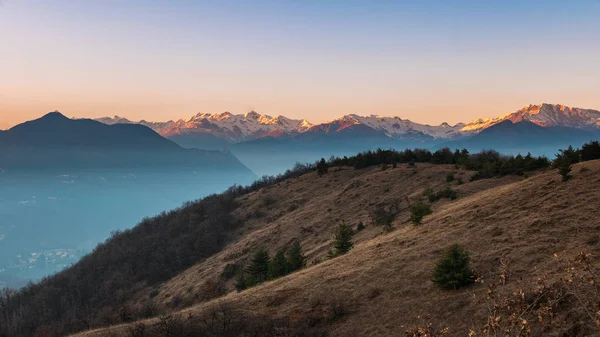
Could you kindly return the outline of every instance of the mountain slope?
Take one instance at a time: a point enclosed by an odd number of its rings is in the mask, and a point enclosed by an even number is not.
[[[539,287],[538,277],[549,285],[561,280],[563,266],[552,255],[570,257],[583,250],[600,254],[598,227],[596,221],[600,214],[594,202],[600,183],[600,161],[582,163],[574,168],[575,178],[564,184],[554,171],[543,172],[522,181],[492,179],[455,186],[459,191],[459,200],[434,205],[434,213],[420,226],[407,225],[405,212],[397,219],[395,231],[383,235],[373,224],[367,223],[370,232],[361,232],[356,238],[357,246],[344,256],[318,264],[284,278],[184,310],[178,314],[184,320],[199,320],[219,308],[233,308],[266,317],[283,316],[298,321],[310,321],[313,329],[320,327],[330,336],[398,336],[415,327],[449,328],[447,336],[464,336],[486,324],[490,302],[486,300],[487,284],[499,280],[499,273],[505,275],[506,284],[498,286],[498,297]],[[420,194],[427,179],[430,184],[443,185],[444,171],[421,167],[414,176],[409,169],[332,172],[320,178],[311,174],[244,198],[243,203],[255,203],[267,195],[285,195],[301,186],[307,187],[267,212],[268,220],[275,215],[276,223],[266,221],[254,228],[233,245],[208,262],[198,265],[171,281],[159,291],[159,298],[187,293],[191,296],[200,292],[205,278],[218,277],[224,265],[259,247],[267,246],[272,250],[283,245],[291,238],[300,236],[312,259],[323,255],[330,246],[335,223],[341,218],[352,223],[366,219],[364,199],[379,197],[374,203]],[[431,281],[432,270],[443,249],[454,243],[460,243],[472,253],[472,265],[484,277],[485,283],[472,286],[466,290],[449,291],[437,289]],[[600,333],[574,297],[566,295],[554,315],[555,324],[552,331],[543,329],[545,335],[596,336]],[[321,187],[314,194],[320,196],[312,207],[308,198],[296,211],[284,211],[289,203],[309,192],[312,183]],[[129,326],[117,326],[113,328],[86,332],[79,336],[122,336]],[[533,327],[532,335],[541,335],[543,331],[536,328],[536,317],[525,316]]]
[[[246,168],[232,155],[216,151],[187,150],[161,136],[146,126],[134,124],[122,124],[108,125],[88,119],[72,120],[57,112],[52,112],[41,118],[18,125],[0,135],[0,167],[7,169],[92,168],[130,168],[134,167],[163,168],[169,167],[176,168],[188,167],[235,172],[252,176],[251,172]]]

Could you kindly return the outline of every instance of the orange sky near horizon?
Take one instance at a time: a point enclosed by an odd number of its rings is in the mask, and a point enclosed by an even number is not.
[[[240,106],[238,110],[228,109],[198,110],[186,109],[179,104],[173,104],[180,112],[176,113],[168,106],[157,107],[138,105],[99,103],[90,108],[89,105],[64,104],[61,108],[60,104],[52,103],[25,104],[15,107],[15,111],[5,110],[3,105],[2,118],[0,122],[0,130],[4,130],[28,120],[39,118],[49,112],[57,110],[71,118],[92,118],[120,116],[133,121],[145,120],[150,121],[167,121],[173,119],[186,119],[199,112],[219,113],[225,111],[229,111],[235,114],[243,114],[252,110],[272,116],[281,115],[291,118],[300,119],[304,118],[314,124],[325,122],[349,113],[356,113],[360,115],[368,115],[373,114],[385,116],[396,116],[416,122],[433,125],[437,125],[446,122],[453,124],[460,122],[468,122],[478,118],[496,117],[513,112],[529,104],[554,103],[575,107],[600,110],[599,107],[591,106],[595,100],[590,100],[590,105],[572,104],[566,104],[562,101],[558,102],[543,100],[539,100],[531,103],[519,102],[496,102],[492,104],[482,102],[479,104],[471,102],[465,102],[465,104],[444,105],[426,104],[422,107],[416,107],[409,110],[382,109],[378,111],[348,111],[336,109],[329,110],[319,118],[318,113],[306,113],[301,109],[292,109],[288,113],[280,111],[274,112],[262,110],[250,105]],[[469,118],[462,120],[458,120],[456,111]],[[331,116],[331,110],[338,111],[337,115]]]
[[[600,110],[600,3],[593,0],[570,2],[554,0],[524,2],[511,0],[492,5],[472,0],[458,0],[451,4],[434,0],[385,2],[355,0],[323,2],[206,0],[195,2],[178,0],[163,2],[105,0],[101,2],[49,2],[40,0],[0,1],[0,29],[3,33],[0,56],[0,130],[39,117],[50,111],[58,110],[70,117],[94,118],[118,115],[133,120],[163,121],[188,118],[199,112],[219,113],[225,111],[240,114],[252,110],[273,116],[280,115],[320,123],[348,114],[394,116],[429,124],[467,122],[477,118],[498,116],[513,112],[529,104],[553,103]],[[564,16],[569,20],[547,20]]]

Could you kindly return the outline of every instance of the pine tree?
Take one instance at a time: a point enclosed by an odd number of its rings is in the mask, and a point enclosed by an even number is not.
[[[571,161],[566,158],[563,158],[557,162],[558,173],[562,176],[562,180],[563,182],[567,181],[571,177],[570,173],[572,169]]]
[[[246,268],[247,280],[247,284],[250,286],[262,283],[269,279],[269,254],[267,250],[262,249],[254,254],[250,265]]]
[[[410,218],[414,225],[419,225],[422,223],[422,219],[427,215],[431,214],[432,213],[431,209],[429,205],[424,203],[420,200],[419,200],[414,203],[410,204],[409,208],[411,213],[411,217]]]
[[[241,291],[247,289],[248,287],[248,283],[245,276],[245,273],[242,271],[238,276],[235,283],[235,287],[237,291]]]
[[[470,284],[474,282],[473,273],[469,266],[470,256],[468,252],[463,249],[460,245],[454,244],[448,249],[438,263],[434,271],[433,282],[442,288],[447,289],[456,289]]]
[[[353,248],[353,243],[352,238],[353,240],[354,233],[351,227],[347,225],[342,221],[338,227],[335,237],[334,245],[333,247],[333,251],[330,251],[329,256],[331,258],[346,254],[349,250]]]
[[[596,141],[592,141],[583,145],[582,146],[580,153],[581,151],[581,160],[584,161],[599,159],[600,159],[600,142]]]
[[[316,168],[317,166],[317,171],[318,175],[322,176],[328,172],[328,165],[324,158],[320,158],[322,159],[317,163]]]
[[[296,271],[305,267],[307,262],[306,256],[303,253],[300,243],[297,239],[293,244],[288,253],[288,272],[292,272]]]
[[[364,230],[366,227],[361,219],[358,224],[356,230],[358,232]]]
[[[285,250],[279,250],[276,254],[271,260],[269,264],[269,270],[270,278],[275,279],[284,276],[288,274],[288,264],[287,260],[285,256]]]

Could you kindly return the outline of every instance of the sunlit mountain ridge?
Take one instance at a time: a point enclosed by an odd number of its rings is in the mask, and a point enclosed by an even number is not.
[[[471,136],[496,124],[509,120],[515,123],[528,121],[543,127],[568,127],[582,129],[593,129],[600,128],[600,111],[595,110],[570,107],[564,105],[543,103],[524,107],[515,112],[492,118],[481,118],[465,123],[450,124],[443,122],[438,125],[422,124],[398,117],[388,117],[376,115],[363,116],[356,114],[349,114],[321,124],[312,124],[305,119],[293,119],[282,116],[273,117],[253,111],[245,114],[219,113],[199,113],[186,120],[181,119],[176,121],[160,122],[134,121],[118,116],[100,118],[96,120],[106,124],[141,124],[149,127],[167,138],[173,137],[178,139],[197,136],[199,134],[209,135],[226,143],[238,143],[267,137],[278,138],[293,137],[303,133],[320,133],[329,134],[341,132],[354,125],[362,125],[392,139],[412,138],[416,135],[439,140],[448,140]]]

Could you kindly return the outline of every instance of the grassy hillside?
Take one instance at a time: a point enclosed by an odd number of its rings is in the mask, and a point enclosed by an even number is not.
[[[172,298],[178,298],[177,303],[201,303],[180,311],[176,309],[170,318],[180,323],[201,322],[212,329],[214,335],[228,335],[226,329],[216,333],[208,318],[233,322],[256,328],[244,321],[270,321],[276,327],[258,335],[298,335],[325,334],[331,336],[365,335],[372,336],[420,335],[435,336],[439,333],[451,336],[488,335],[486,331],[510,329],[510,335],[590,336],[600,335],[597,323],[597,287],[593,283],[596,267],[593,260],[588,272],[586,259],[569,261],[583,251],[596,255],[600,252],[599,210],[597,200],[600,183],[600,161],[589,161],[574,166],[572,178],[564,183],[554,169],[540,172],[527,178],[507,177],[467,182],[471,171],[457,171],[453,166],[418,164],[414,167],[400,165],[394,169],[332,169],[322,177],[313,172],[240,197],[241,206],[231,214],[248,222],[236,232],[237,238],[222,251],[157,287],[156,299],[161,305],[173,307]],[[227,290],[232,289],[231,281],[219,281],[224,266],[229,263],[243,263],[249,254],[259,248],[274,250],[287,244],[299,237],[311,261],[323,261],[296,273],[241,292],[232,292],[211,301],[202,302],[202,289],[208,284],[220,283]],[[446,248],[457,242],[471,252],[471,265],[481,280],[477,284],[459,290],[441,290],[431,281],[436,262]],[[443,199],[433,203],[433,211],[420,226],[410,225],[406,197],[411,201],[421,197],[426,186],[438,189],[445,185],[448,172],[462,178],[465,183],[449,182],[459,195],[456,200]],[[346,255],[325,261],[337,223],[341,220],[354,225],[362,220],[368,227],[355,236],[355,248]],[[87,332],[79,336],[135,336],[144,325],[147,337],[153,324],[164,325],[167,318],[158,319]],[[399,210],[392,231],[386,232],[372,221],[371,211],[378,204],[398,203]]]
[[[309,265],[326,260],[326,256],[331,247],[337,225],[343,221],[355,227],[361,220],[367,228],[355,235],[355,243],[366,242],[383,234],[383,227],[374,223],[373,214],[377,206],[399,205],[394,227],[399,228],[410,224],[407,198],[420,198],[427,186],[438,191],[446,185],[446,175],[453,173],[466,182],[475,172],[457,170],[451,165],[420,164],[416,167],[403,166],[383,171],[377,167],[359,170],[348,168],[336,168],[321,177],[314,172],[262,189],[239,198],[240,206],[232,213],[235,219],[245,222],[245,226],[238,231],[236,240],[224,250],[163,284],[158,289],[157,300],[167,307],[172,306],[173,297],[184,303],[193,303],[197,295],[203,293],[204,288],[220,281],[226,290],[233,290],[233,281],[224,282],[220,277],[226,264],[245,265],[250,254],[264,247],[273,253],[281,248],[289,247],[294,240],[299,239],[308,257]],[[484,180],[458,185],[456,181],[450,184],[462,198],[484,189],[516,180],[515,175],[500,179]],[[438,201],[433,209],[443,206],[447,201]]]
[[[248,187],[235,186],[226,191],[142,222],[131,230],[117,234],[71,268],[17,292],[0,292],[0,336],[57,336],[89,330],[81,335],[139,337],[180,336],[302,336],[395,335],[426,336],[447,335],[490,335],[508,329],[509,335],[546,334],[589,335],[595,332],[596,303],[600,303],[593,266],[587,264],[587,255],[574,262],[567,260],[583,250],[596,254],[599,237],[595,204],[600,164],[593,160],[576,166],[566,181],[549,164],[547,159],[528,156],[504,157],[491,150],[475,154],[444,149],[433,153],[423,150],[369,152],[295,168],[278,177],[265,177]],[[281,249],[288,249],[298,241],[308,260],[307,268],[237,293],[242,275],[261,281],[270,276],[256,278],[257,262]],[[460,244],[471,256],[470,286],[456,290],[442,290],[432,282],[434,268],[449,246]],[[343,223],[355,231],[354,246],[347,254],[332,259],[335,232],[344,228]],[[555,164],[567,173],[569,164],[587,156],[569,148],[561,153]],[[416,225],[414,209],[426,209],[423,223]],[[584,266],[566,275],[561,271],[572,265]]]

